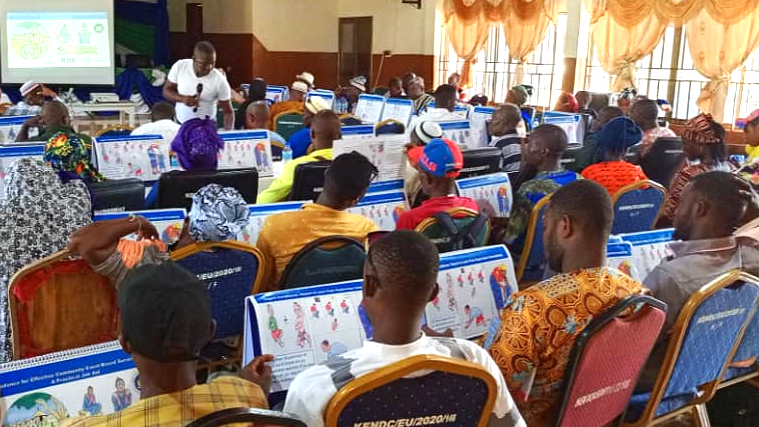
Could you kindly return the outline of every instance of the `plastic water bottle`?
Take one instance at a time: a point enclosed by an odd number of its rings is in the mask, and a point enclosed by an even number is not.
[[[293,159],[293,152],[289,142],[287,142],[282,152],[282,158],[283,164],[285,164]]]

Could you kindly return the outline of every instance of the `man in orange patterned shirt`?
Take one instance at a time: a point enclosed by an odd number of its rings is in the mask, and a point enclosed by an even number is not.
[[[549,267],[560,274],[512,296],[502,311],[497,333],[487,338],[484,345],[499,366],[523,416],[530,427],[553,426],[564,393],[563,382],[570,353],[576,338],[592,320],[627,296],[641,291],[641,285],[619,271],[606,267],[606,245],[612,223],[613,213],[610,195],[601,185],[589,180],[578,180],[559,189],[551,197],[544,220],[545,232],[543,236]]]

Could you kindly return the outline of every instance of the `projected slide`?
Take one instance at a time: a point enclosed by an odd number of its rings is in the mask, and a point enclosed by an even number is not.
[[[86,68],[111,67],[111,50],[109,39],[108,16],[106,12],[8,12],[7,17],[8,63],[9,69],[28,68]]]

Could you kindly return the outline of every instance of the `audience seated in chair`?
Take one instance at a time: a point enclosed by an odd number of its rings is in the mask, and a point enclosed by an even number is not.
[[[267,131],[269,134],[270,140],[272,144],[284,147],[286,142],[282,136],[276,132],[268,130],[266,126],[269,121],[270,113],[270,109],[266,101],[257,101],[250,104],[247,109],[246,120],[243,127],[247,130],[254,130]]]
[[[333,396],[348,382],[395,362],[417,355],[429,354],[464,359],[482,365],[492,374],[499,386],[491,425],[523,427],[525,423],[516,408],[497,366],[482,348],[468,341],[450,338],[432,338],[425,335],[419,330],[426,305],[435,298],[439,290],[437,284],[439,257],[434,245],[418,233],[407,231],[397,231],[384,236],[370,247],[364,270],[364,307],[374,329],[374,335],[371,341],[365,341],[362,347],[333,358],[327,363],[310,368],[296,377],[289,389],[284,411],[297,415],[310,427],[324,427],[325,409]]]
[[[571,169],[575,171],[580,172],[597,161],[596,157],[596,153],[598,149],[598,131],[611,120],[617,117],[624,116],[622,110],[617,107],[611,106],[607,106],[600,109],[598,113],[597,118],[593,121],[590,132],[586,134],[581,148],[568,151],[567,154],[571,154],[575,160]]]
[[[582,177],[574,172],[564,170],[559,162],[568,144],[567,134],[558,126],[548,124],[537,127],[529,136],[523,150],[522,163],[519,176],[514,184],[516,191],[506,234],[505,240],[512,254],[516,260],[522,252],[526,230],[530,215],[536,202],[565,185]]]
[[[577,100],[574,95],[568,92],[562,92],[562,93],[557,100],[553,110],[559,112],[572,113],[577,113],[579,110],[579,104]]]
[[[631,109],[630,117],[641,129],[643,133],[641,140],[641,148],[638,154],[641,158],[646,156],[657,139],[661,137],[676,137],[673,131],[666,127],[659,126],[658,119],[660,111],[658,103],[654,100],[645,99],[635,102]]]
[[[165,142],[171,143],[179,132],[180,126],[175,120],[175,111],[174,106],[170,103],[164,101],[156,103],[152,108],[151,115],[151,123],[144,124],[133,130],[130,135],[161,135]]]
[[[108,277],[117,287],[123,282],[129,270],[144,265],[159,264],[169,259],[167,249],[160,240],[160,236],[154,226],[142,216],[130,216],[125,218],[96,222],[75,232],[69,240],[68,249],[88,261],[95,272]],[[248,221],[249,212],[245,201],[235,189],[222,187],[215,183],[202,188],[194,195],[192,208],[186,220],[178,241],[171,249],[176,250],[197,243],[233,240]],[[135,242],[125,239],[129,234],[136,234],[141,241]]]
[[[411,99],[414,103],[414,114],[419,116],[426,112],[430,103],[434,102],[435,98],[431,95],[425,92],[425,83],[424,79],[411,73],[411,77],[408,81],[406,89],[406,93],[409,99]],[[406,82],[406,76],[404,76],[404,82]]]
[[[258,239],[257,246],[263,254],[266,264],[270,266],[270,270],[264,280],[263,291],[276,291],[283,272],[294,255],[308,244],[323,237],[340,235],[364,241],[369,233],[377,231],[377,226],[369,218],[344,211],[354,206],[362,199],[372,181],[376,176],[377,170],[366,157],[356,152],[351,152],[337,157],[326,171],[324,189],[315,203],[307,204],[299,211],[280,213],[267,218],[262,227]]]
[[[385,98],[392,99],[405,99],[406,97],[403,88],[403,80],[399,77],[392,77],[388,83],[388,89],[384,96]]]
[[[303,128],[293,134],[288,141],[292,150],[293,159],[297,159],[306,155],[310,146],[312,145],[312,139],[311,126],[315,115],[322,111],[328,110],[331,111],[329,104],[323,98],[316,96],[312,96],[305,101],[305,106],[303,114]]]
[[[71,126],[71,119],[69,111],[63,102],[53,100],[44,102],[39,114],[24,121],[16,137],[16,142],[46,142],[54,136],[58,134],[73,135],[78,135],[81,139],[85,140],[91,145],[92,140],[89,136],[82,134],[78,134]],[[29,131],[33,128],[38,129],[38,136],[34,137],[29,137]]]
[[[415,125],[417,121],[429,121],[438,122],[457,121],[464,120],[461,116],[453,112],[458,102],[456,87],[446,84],[438,87],[434,93],[435,108],[429,108],[417,118],[411,122],[411,126]]]
[[[251,81],[249,86],[247,99],[239,105],[235,114],[235,129],[245,129],[247,122],[248,107],[255,102],[266,102],[267,84],[262,78],[256,78]]]
[[[517,172],[520,170],[522,138],[517,132],[517,127],[522,119],[521,110],[514,104],[505,104],[496,109],[493,114],[491,123],[489,124],[490,134],[493,136],[488,146],[500,148],[502,153],[502,161],[501,170],[505,172]]]
[[[589,107],[592,101],[593,101],[593,97],[591,93],[587,91],[577,91],[574,96],[578,103],[578,113],[585,114],[589,115],[591,118],[596,119],[597,115],[597,111]]]
[[[564,391],[561,387],[574,341],[593,318],[597,317],[629,295],[640,292],[641,286],[626,275],[616,270],[606,267],[606,247],[611,227],[613,213],[611,199],[607,191],[596,182],[580,180],[560,188],[552,195],[546,212],[544,238],[549,267],[559,275],[511,296],[501,313],[500,326],[496,334],[486,339],[486,347],[499,366],[512,392],[518,399],[520,411],[530,427],[552,426]]]
[[[593,180],[605,187],[612,197],[622,188],[630,184],[647,179],[641,168],[625,161],[624,157],[628,148],[635,144],[640,140],[642,133],[640,129],[633,121],[625,117],[617,117],[608,122],[598,133],[598,156],[602,161],[586,168],[582,173],[584,178]]]
[[[46,145],[43,156],[44,162],[58,173],[59,178],[65,183],[71,180],[80,180],[87,184],[104,181],[103,177],[97,170],[91,161],[92,153],[92,140],[88,136],[75,133],[69,133],[62,130],[51,136]]]
[[[657,223],[657,227],[664,228],[671,226],[683,189],[697,175],[711,171],[724,171],[729,172],[734,169],[728,160],[727,148],[725,144],[725,131],[723,127],[712,119],[711,115],[703,113],[687,122],[682,131],[683,146],[686,157],[686,161],[681,170],[677,173],[670,186],[663,210]]]
[[[37,116],[41,114],[41,111],[46,99],[51,99],[60,101],[56,93],[44,85],[31,80],[22,85],[20,89],[20,93],[22,97],[21,101],[6,110],[3,114],[6,116]]]
[[[257,202],[260,204],[280,202],[287,200],[289,194],[292,188],[296,166],[303,163],[319,161],[327,161],[332,160],[333,152],[332,153],[333,142],[342,138],[339,117],[332,111],[328,109],[318,112],[313,118],[310,131],[313,142],[314,150],[309,154],[290,161],[285,165],[282,173],[268,188],[258,195]],[[315,97],[311,97],[308,101],[321,98]]]
[[[526,85],[515,85],[507,93],[505,103],[513,104],[520,108],[520,112],[526,129],[531,132],[532,126],[533,117],[522,109],[527,103],[531,92]]]
[[[685,188],[674,218],[675,230],[670,248],[675,255],[662,261],[646,278],[642,284],[652,292],[653,296],[667,304],[668,310],[663,334],[670,333],[683,306],[694,293],[721,275],[733,269],[737,269],[755,275],[759,274],[759,223],[753,220],[759,215],[759,201],[750,186],[740,178],[730,173],[715,171],[696,176]],[[654,352],[638,388],[642,390],[650,390],[656,377],[667,347],[667,340],[665,334]],[[740,225],[752,221],[739,229]]]
[[[79,228],[85,226],[91,222],[92,207],[89,193],[83,182],[75,180],[64,184],[52,169],[40,161],[29,158],[21,158],[13,163],[7,171],[5,181],[4,196],[0,201],[0,286],[5,291],[0,292],[0,338],[4,340],[0,348],[0,362],[8,362],[12,356],[11,346],[10,313],[8,307],[7,290],[10,278],[20,269],[65,248],[70,235]]]
[[[267,396],[271,383],[271,369],[266,363],[274,359],[271,355],[255,358],[243,371],[243,378],[228,376],[221,377],[210,383],[199,385],[196,381],[197,360],[203,347],[209,343],[214,334],[215,325],[212,319],[210,299],[206,285],[188,271],[170,261],[159,265],[148,265],[137,268],[127,278],[118,291],[122,331],[120,340],[123,350],[132,357],[139,374],[141,389],[140,400],[113,415],[84,417],[67,421],[62,425],[69,427],[89,427],[110,425],[115,423],[126,426],[171,425],[183,426],[196,419],[223,409],[245,407],[268,408]]]
[[[405,212],[399,217],[396,225],[398,229],[414,230],[421,222],[437,213],[458,207],[464,207],[478,212],[479,208],[474,200],[456,195],[456,187],[455,182],[463,166],[463,154],[456,143],[447,139],[434,139],[424,147],[418,161],[419,177],[422,190],[430,198],[422,203],[419,207]]]
[[[404,167],[404,188],[411,207],[418,206],[421,202],[416,199],[422,194],[421,184],[419,178],[419,171],[417,167],[418,161],[423,151],[423,147],[436,138],[442,138],[443,134],[442,130],[439,124],[435,122],[421,120],[417,122],[414,128],[411,128],[409,138],[410,142],[406,147],[407,161]]]
[[[275,129],[275,120],[278,115],[287,112],[297,112],[302,114],[305,108],[304,101],[309,89],[306,83],[299,81],[292,82],[290,89],[290,96],[289,100],[276,103],[271,106],[267,128],[273,132]]]
[[[223,148],[224,142],[218,133],[215,122],[210,119],[191,119],[182,124],[177,135],[171,144],[171,150],[175,153],[181,167],[184,171],[212,171],[218,168],[219,151]],[[145,205],[147,209],[155,209],[158,204],[158,183],[155,183],[146,198]]]

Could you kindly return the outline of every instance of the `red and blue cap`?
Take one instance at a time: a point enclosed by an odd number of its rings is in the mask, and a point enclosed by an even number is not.
[[[463,155],[460,149],[456,143],[448,139],[437,138],[430,141],[425,147],[419,159],[418,165],[420,169],[433,175],[439,177],[454,178],[458,177],[463,166]]]

